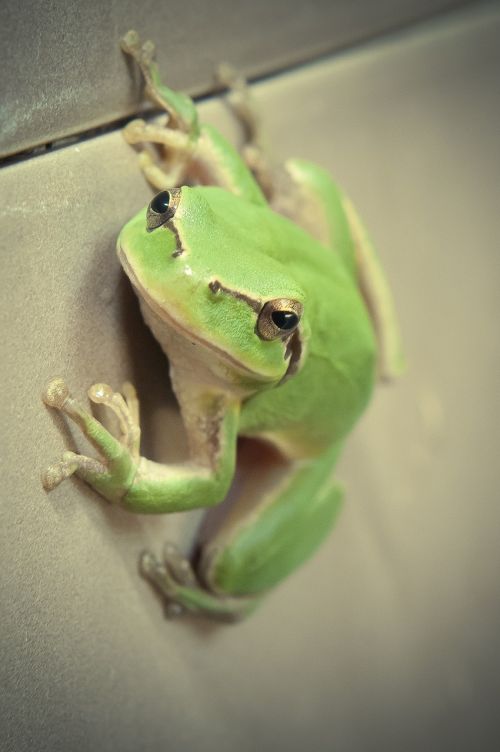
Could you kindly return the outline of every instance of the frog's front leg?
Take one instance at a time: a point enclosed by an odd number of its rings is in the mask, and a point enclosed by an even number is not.
[[[141,45],[137,33],[131,30],[122,41],[122,49],[136,60],[145,79],[147,93],[152,100],[168,113],[167,125],[148,124],[140,120],[132,121],[124,130],[125,139],[130,143],[144,145],[140,154],[141,166],[147,179],[157,190],[169,189],[185,182],[217,185],[245,198],[252,203],[265,204],[265,199],[260,187],[236,150],[213,128],[207,125],[200,126],[194,102],[185,94],[172,90],[161,82],[157,66],[153,58],[154,46],[149,41]],[[145,147],[153,145],[161,157],[155,161]]]
[[[332,463],[332,455],[305,467],[285,468],[282,474],[274,477],[267,490],[260,480],[255,488],[251,482],[243,483],[239,497],[217,535],[202,548],[197,570],[171,545],[166,546],[162,562],[148,551],[141,556],[141,571],[163,595],[167,603],[167,614],[173,616],[189,612],[224,621],[238,621],[253,612],[267,591],[286,577],[316,550],[333,525],[341,503],[341,490],[329,480]]]
[[[136,31],[130,30],[121,40],[122,51],[134,58],[139,67],[145,80],[147,93],[154,103],[167,112],[169,128],[182,131],[195,138],[199,130],[198,119],[195,106],[190,97],[180,92],[175,92],[166,86],[162,84],[157,65],[154,58],[155,50],[155,44],[149,40],[141,44],[139,36]]]
[[[154,59],[154,44],[148,40],[142,44],[136,31],[129,31],[121,41],[122,49],[136,61],[145,79],[147,93],[151,100],[167,112],[167,123],[162,125],[154,124],[147,124],[144,120],[138,119],[129,123],[124,130],[124,136],[128,143],[135,145],[140,144],[140,165],[148,181],[158,190],[167,189],[183,183],[187,177],[192,157],[199,135],[199,127],[196,109],[191,99],[182,93],[175,92],[161,83],[157,65]],[[145,145],[154,144],[160,158],[155,160]]]
[[[71,452],[64,453],[62,460],[48,468],[42,478],[45,489],[50,490],[74,473],[84,480],[109,501],[116,502],[131,511],[147,513],[164,513],[214,505],[224,498],[234,473],[237,425],[239,406],[222,395],[207,393],[193,399],[193,409],[196,413],[196,420],[190,420],[190,415],[184,415],[190,444],[190,460],[180,465],[161,465],[139,456],[138,402],[131,387],[126,387],[127,401],[104,384],[95,385],[89,391],[90,400],[104,404],[116,413],[123,435],[119,441],[97,420],[74,400],[62,379],[55,379],[47,388],[43,398],[46,404],[61,411],[77,424],[102,457],[98,460]]]
[[[185,133],[167,128],[161,125],[147,123],[141,119],[136,119],[127,124],[123,131],[124,138],[131,145],[153,144],[164,149],[168,155],[168,159],[162,159],[160,163],[154,160],[150,150],[143,145],[139,150],[139,164],[148,182],[157,190],[166,190],[182,183],[187,175],[194,148],[194,143]]]

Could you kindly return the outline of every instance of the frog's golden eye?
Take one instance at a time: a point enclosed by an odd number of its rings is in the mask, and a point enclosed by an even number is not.
[[[303,312],[303,307],[301,303],[290,299],[281,298],[269,301],[261,309],[257,322],[257,332],[260,337],[265,340],[272,340],[286,337],[292,333],[298,326]]]
[[[170,191],[164,190],[159,193],[153,198],[148,207],[146,218],[147,231],[150,232],[163,225],[171,219],[174,215],[180,200],[180,190],[174,190]]]

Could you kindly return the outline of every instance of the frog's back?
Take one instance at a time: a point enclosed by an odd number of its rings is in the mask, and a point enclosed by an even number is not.
[[[304,322],[310,332],[305,331],[301,344],[303,361],[299,371],[285,382],[275,388],[258,394],[248,400],[243,407],[241,419],[241,432],[248,435],[261,436],[270,439],[295,456],[308,456],[322,453],[327,447],[342,440],[350,430],[368,403],[375,380],[376,364],[376,344],[373,329],[362,299],[350,276],[338,265],[331,278],[316,278],[313,288],[308,285]]]
[[[282,264],[290,276],[294,277],[305,293],[304,313],[299,339],[301,363],[298,372],[277,387],[256,394],[243,405],[240,432],[245,435],[266,437],[296,456],[308,456],[322,453],[329,446],[342,440],[364,409],[370,397],[375,378],[376,362],[376,343],[372,324],[351,266],[346,260],[351,254],[348,237],[343,252],[325,246],[285,218],[264,207],[250,207],[245,215],[238,213],[238,231],[252,234],[257,252],[271,257]]]

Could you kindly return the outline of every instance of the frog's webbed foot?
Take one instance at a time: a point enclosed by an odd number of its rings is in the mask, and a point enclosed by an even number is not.
[[[163,548],[163,560],[159,561],[150,551],[143,551],[140,560],[140,568],[142,573],[165,598],[167,617],[174,618],[182,615],[187,612],[205,616],[220,621],[232,622],[240,620],[249,614],[256,607],[258,600],[253,597],[243,597],[219,596],[207,590],[198,578],[190,562],[179,550],[175,545],[168,543]]]
[[[139,404],[134,387],[127,382],[123,387],[123,394],[116,393],[107,385],[102,383],[94,384],[88,391],[88,395],[92,402],[105,405],[114,413],[118,420],[121,434],[118,440],[107,429],[72,397],[66,384],[62,378],[56,378],[49,383],[43,394],[45,404],[63,413],[79,426],[86,437],[102,456],[100,460],[68,451],[63,454],[62,459],[47,468],[41,477],[45,490],[52,490],[66,478],[75,473],[85,480],[104,496],[110,500],[118,500],[125,494],[132,482],[136,471],[139,458],[140,431],[139,422]]]

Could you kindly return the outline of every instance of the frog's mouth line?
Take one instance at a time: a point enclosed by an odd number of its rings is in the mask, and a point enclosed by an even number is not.
[[[272,383],[281,380],[277,377],[272,378],[250,368],[246,365],[212,343],[208,341],[184,326],[166,310],[160,307],[143,286],[138,279],[128,261],[125,250],[119,245],[118,248],[118,254],[121,265],[134,288],[137,292],[139,299],[142,298],[149,308],[153,311],[156,316],[178,332],[183,336],[207,348],[213,352],[222,360],[229,363],[232,367],[242,372],[245,376],[261,383]],[[290,361],[286,373],[280,378],[283,379],[289,374],[291,363]],[[293,354],[290,360],[293,361]]]
[[[303,348],[298,328],[288,341],[286,354],[289,358],[288,366],[286,371],[280,382],[281,383],[287,380],[297,372],[300,366]]]

